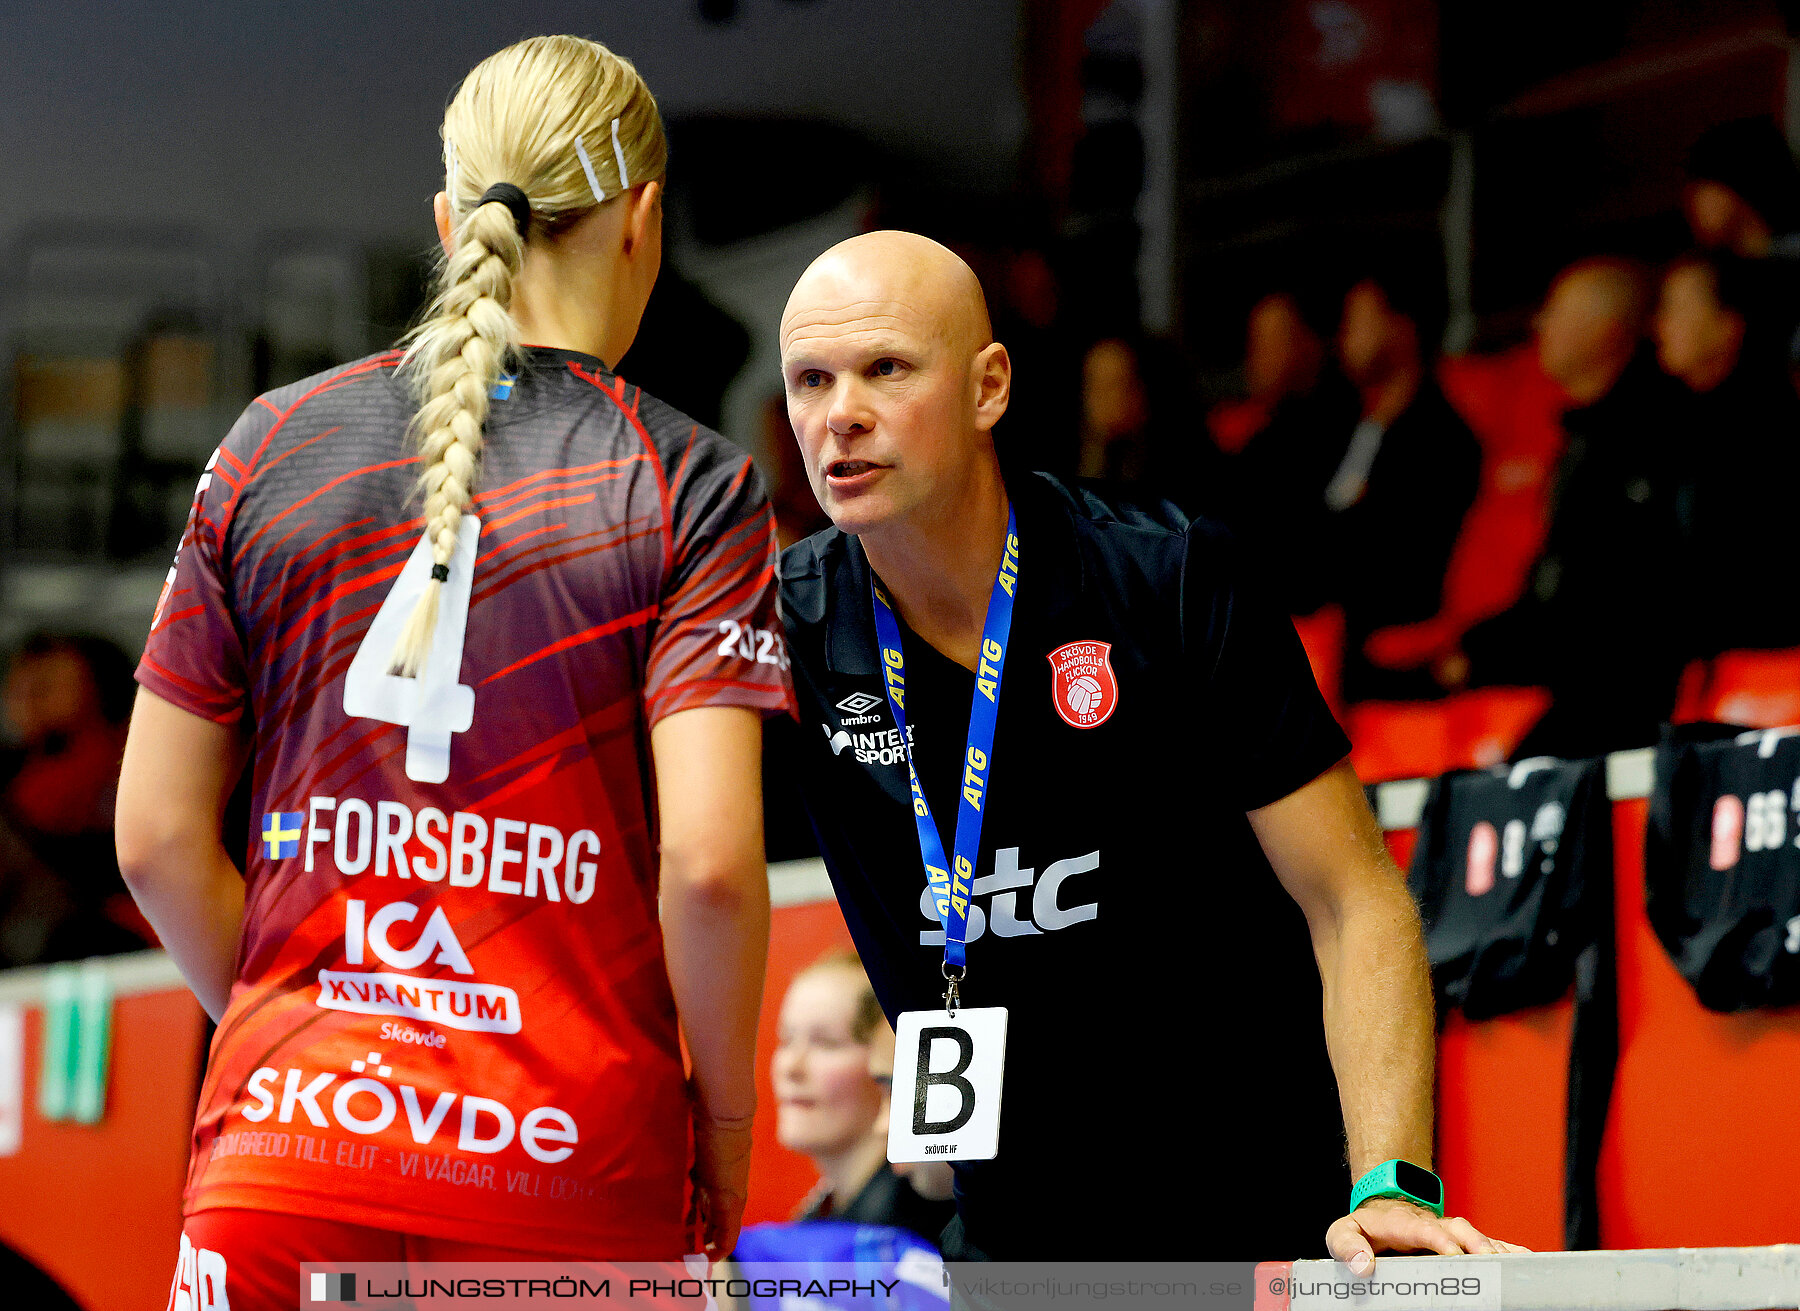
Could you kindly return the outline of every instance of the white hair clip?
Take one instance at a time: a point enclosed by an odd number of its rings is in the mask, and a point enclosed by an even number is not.
[[[447,180],[447,189],[452,206],[454,206],[458,187],[456,151],[452,141],[445,138],[445,153]]]
[[[575,139],[575,149],[580,163],[597,203],[604,203],[605,195],[599,183],[581,138],[578,134]]]
[[[619,120],[617,116],[611,122],[611,134],[613,150],[617,167],[621,190],[628,190],[630,186],[624,153],[620,141]]]

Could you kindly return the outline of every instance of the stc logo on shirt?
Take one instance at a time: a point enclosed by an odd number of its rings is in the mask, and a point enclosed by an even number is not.
[[[975,941],[991,928],[998,937],[1038,936],[1097,918],[1098,902],[1067,904],[1074,899],[1065,895],[1064,883],[1073,876],[1098,871],[1100,864],[1099,851],[1049,864],[1042,872],[1020,866],[1018,846],[996,850],[993,873],[973,879],[971,891],[975,898],[989,898],[987,908],[971,903],[966,941]],[[920,912],[935,925],[939,924],[929,884],[921,890]],[[943,947],[946,938],[941,926],[919,933],[920,946]]]
[[[517,1034],[521,1027],[520,1001],[512,988],[460,979],[358,970],[320,970],[318,1006],[351,1013],[405,1017],[468,1031]],[[390,936],[396,925],[415,921],[420,909],[409,900],[390,902],[369,915],[364,900],[347,900],[346,904],[345,963],[356,967],[365,963],[367,953],[396,970],[416,970],[428,964],[448,967],[454,974],[469,975],[474,971],[441,906],[434,909],[411,945],[397,947]]]

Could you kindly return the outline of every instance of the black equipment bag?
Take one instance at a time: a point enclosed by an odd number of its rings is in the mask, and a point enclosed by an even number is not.
[[[1646,905],[1653,930],[1704,1006],[1720,1013],[1800,1004],[1800,730],[1747,731],[1726,725],[1702,724],[1667,728],[1658,749],[1646,844]]]
[[[1612,817],[1603,759],[1566,761],[1539,758],[1485,770],[1455,771],[1435,781],[1424,806],[1408,886],[1420,907],[1440,1014],[1454,1007],[1474,1022],[1557,1001],[1575,989],[1565,1134],[1564,1241],[1569,1250],[1599,1247],[1597,1164],[1618,1054],[1617,983],[1614,925]]]
[[[1440,1008],[1458,1008],[1471,1020],[1482,1020],[1562,998],[1574,980],[1577,957],[1602,929],[1587,883],[1612,878],[1610,812],[1605,802],[1604,762],[1541,759],[1485,770],[1454,771],[1435,781],[1425,805],[1408,882],[1425,920],[1428,950]]]

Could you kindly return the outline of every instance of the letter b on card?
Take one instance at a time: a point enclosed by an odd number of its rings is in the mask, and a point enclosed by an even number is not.
[[[953,1018],[943,1010],[902,1012],[897,1025],[888,1157],[893,1163],[992,1159],[997,1155],[1007,1017],[1005,1007],[961,1009]]]

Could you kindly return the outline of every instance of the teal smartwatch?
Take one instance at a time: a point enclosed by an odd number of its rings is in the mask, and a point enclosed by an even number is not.
[[[1407,1201],[1431,1211],[1441,1219],[1444,1214],[1444,1192],[1442,1181],[1432,1171],[1398,1158],[1387,1161],[1370,1170],[1355,1183],[1350,1200],[1350,1209],[1353,1213],[1362,1203],[1371,1199],[1391,1197]]]

